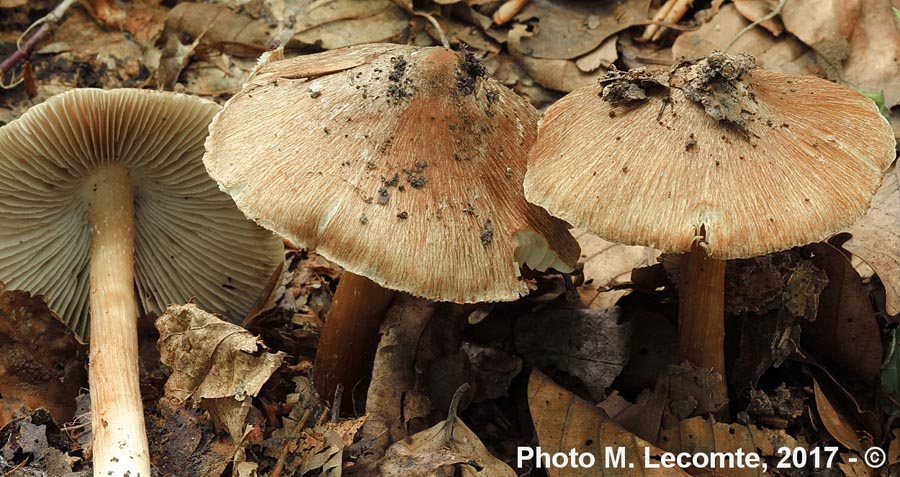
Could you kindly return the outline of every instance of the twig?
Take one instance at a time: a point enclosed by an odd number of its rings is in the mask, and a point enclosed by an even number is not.
[[[780,0],[779,3],[773,11],[750,24],[735,35],[722,51],[727,52],[736,42],[736,41],[746,33],[762,23],[771,19],[780,14],[787,1],[788,0]]]
[[[414,15],[423,17],[427,19],[432,25],[436,30],[440,38],[443,47],[450,50],[450,45],[448,40],[442,28],[437,20],[430,14],[423,12],[413,10],[411,13]]]
[[[503,25],[509,21],[522,10],[529,0],[508,0],[502,4],[498,10],[494,13],[492,18],[494,23],[497,25]]]
[[[11,89],[20,83],[22,79],[17,80],[7,84],[3,78],[6,73],[10,71],[21,61],[42,41],[48,36],[55,25],[65,13],[66,11],[76,0],[63,0],[55,9],[43,17],[31,24],[22,34],[17,41],[17,50],[10,56],[0,63],[0,88],[7,89]],[[32,30],[40,26],[27,40],[22,41]]]

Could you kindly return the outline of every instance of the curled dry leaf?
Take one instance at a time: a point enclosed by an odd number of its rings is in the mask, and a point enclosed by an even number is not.
[[[605,415],[601,410],[559,386],[535,369],[530,376],[528,387],[528,402],[538,440],[543,452],[553,453],[560,452],[567,453],[573,448],[582,453],[592,453],[596,460],[596,465],[591,468],[579,467],[547,468],[547,473],[552,477],[630,477],[638,475],[645,477],[673,477],[690,475],[679,469],[644,468],[645,457],[658,465],[662,450],[621,427]],[[605,448],[625,448],[625,462],[634,464],[633,469],[624,464],[621,468],[604,464]]]
[[[84,367],[86,359],[86,348],[76,340],[74,335],[47,306],[41,297],[33,296],[26,291],[8,290],[0,282],[0,426],[6,425],[22,408],[30,409],[47,408],[58,422],[69,422],[75,410],[75,397],[80,387],[87,385]]]
[[[570,0],[532,0],[514,19],[521,23],[536,20],[536,35],[522,38],[520,50],[524,55],[542,59],[572,59],[592,51],[611,35],[646,20],[650,0],[629,0],[613,2],[581,2]]]
[[[675,428],[679,422],[692,416],[705,416],[719,412],[729,402],[724,387],[721,383],[722,376],[712,370],[696,368],[686,361],[684,364],[672,366],[660,377],[653,391],[645,391],[639,395],[634,405],[622,409],[615,417],[615,421],[642,438],[659,445],[663,443],[662,437],[665,430]]]
[[[462,476],[467,477],[487,476],[494,477],[515,477],[516,473],[505,463],[491,455],[475,434],[457,415],[459,400],[468,389],[468,385],[464,385],[455,394],[451,403],[448,418],[434,426],[393,444],[387,451],[379,464],[379,477],[403,477],[412,475],[424,477]]]
[[[832,77],[855,89],[873,92],[883,92],[888,109],[900,102],[900,24],[891,10],[891,2],[883,0],[791,0],[785,4],[782,16],[786,29],[794,34],[815,51],[819,65]]]
[[[867,292],[859,276],[846,255],[830,244],[820,243],[807,246],[815,255],[813,260],[818,267],[824,270],[828,276],[829,283],[821,293],[818,311],[818,316],[814,322],[802,324],[803,334],[816,352],[826,356],[845,369],[855,374],[867,383],[872,383],[879,373],[882,356],[882,344],[879,326]]]
[[[659,444],[673,452],[687,452],[692,454],[718,452],[734,452],[740,449],[745,452],[756,452],[760,457],[771,458],[781,456],[776,452],[780,447],[797,448],[800,444],[785,431],[760,428],[752,425],[748,425],[721,423],[700,417],[695,417],[680,422],[675,429],[663,432]],[[730,477],[761,477],[768,474],[761,468],[738,467],[727,469],[705,469],[713,475],[726,475]]]
[[[807,75],[819,71],[814,59],[805,46],[793,37],[789,37],[781,39],[773,37],[770,33],[761,27],[757,27],[743,34],[728,51],[732,54],[744,52],[753,55],[759,67],[787,74]],[[681,34],[672,46],[672,56],[675,60],[681,57],[693,58],[706,55],[716,50],[720,50],[734,39],[738,33],[751,23],[739,13],[733,4],[723,5],[716,15],[697,30]]]
[[[602,310],[568,309],[549,309],[527,315],[516,321],[514,336],[517,351],[527,361],[539,368],[553,367],[580,379],[594,399],[601,400],[605,395],[605,390],[621,372],[628,358],[632,326],[630,322],[621,322],[621,308],[614,307]]]
[[[777,8],[779,0],[735,0],[733,3],[737,9],[744,17],[753,22],[757,21],[768,15]],[[780,18],[778,16],[761,22],[759,25],[768,30],[775,36],[780,36],[784,30],[784,26]]]
[[[281,364],[284,357],[282,352],[272,353],[253,335],[241,327],[224,321],[192,304],[170,306],[164,315],[157,320],[156,326],[160,333],[159,346],[161,362],[174,370],[165,385],[165,394],[181,402],[190,398],[205,405],[218,425],[227,429],[236,442],[241,438],[245,419],[249,411],[251,401],[271,375]]]
[[[590,285],[595,287],[606,288],[627,284],[631,282],[632,269],[654,265],[661,252],[649,247],[625,245],[607,241],[601,238],[578,229],[572,229],[572,233],[577,239],[581,248],[581,260],[584,264],[584,278],[586,283],[590,281]]]
[[[420,403],[428,400],[419,392],[414,390],[416,377],[415,356],[418,343],[435,310],[435,303],[401,294],[389,310],[381,329],[382,338],[377,349],[366,404],[368,419],[362,429],[362,438],[370,440],[366,453],[376,459],[380,458],[391,443],[406,438],[410,433],[407,425],[409,420],[420,417],[428,413],[430,409],[412,409],[409,403]]]
[[[829,434],[845,447],[853,450],[861,454],[864,452],[864,447],[860,440],[855,428],[830,400],[828,396],[822,390],[818,382],[814,379],[814,393],[817,411],[820,418]]]
[[[387,42],[399,39],[408,26],[409,16],[397,4],[390,0],[352,0],[323,2],[319,0],[302,0],[290,3],[286,10],[293,19],[293,36],[286,46],[290,47],[299,45],[315,45],[326,50],[367,43]]]
[[[846,231],[854,236],[844,243],[843,247],[869,264],[876,272],[884,285],[886,293],[886,310],[889,315],[900,315],[900,172],[895,165],[885,176],[882,183],[873,200],[869,211]]]

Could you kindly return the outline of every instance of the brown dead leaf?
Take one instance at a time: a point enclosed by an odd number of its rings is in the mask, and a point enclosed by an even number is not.
[[[165,385],[165,394],[179,401],[185,401],[189,398],[204,405],[219,425],[227,429],[235,441],[240,440],[252,398],[257,395],[262,386],[281,364],[284,357],[282,352],[272,353],[253,335],[241,327],[224,321],[192,304],[170,306],[164,315],[157,320],[156,326],[160,333],[159,346],[161,362],[174,370]]]
[[[379,477],[403,477],[412,475],[424,477],[447,477],[459,475],[466,477],[486,476],[495,477],[515,477],[516,473],[504,462],[492,456],[478,438],[457,415],[459,401],[469,386],[463,386],[455,394],[450,407],[448,418],[434,426],[393,444],[387,451],[379,465]]]
[[[291,3],[286,13],[293,18],[293,36],[286,46],[289,48],[302,45],[314,45],[320,48],[331,49],[366,43],[388,42],[394,40],[398,40],[408,27],[409,17],[399,6],[390,0],[342,0],[323,2],[319,0],[302,0]]]
[[[27,291],[7,290],[0,282],[0,428],[24,410],[46,407],[58,422],[67,422],[72,419],[75,408],[75,397],[80,387],[85,386],[87,381],[85,372],[86,354],[85,346],[79,343],[74,335],[48,307],[41,297],[33,296]]]
[[[830,77],[840,81],[854,89],[870,92],[884,92],[885,103],[888,108],[900,103],[900,24],[891,9],[891,2],[884,0],[791,0],[785,6],[782,15],[786,28],[815,50],[820,64]]]
[[[846,231],[854,236],[844,243],[843,247],[869,264],[876,272],[884,285],[886,293],[886,310],[889,315],[900,315],[900,173],[895,164],[886,174],[880,187],[874,197],[869,211]]]
[[[817,320],[802,325],[804,339],[808,340],[813,350],[826,356],[842,367],[858,376],[867,383],[873,383],[880,370],[882,355],[882,345],[879,327],[867,292],[858,274],[853,267],[848,257],[830,244],[820,243],[806,246],[816,254],[813,258],[814,263],[828,274],[829,283],[822,293],[820,299]]]
[[[780,457],[777,451],[780,447],[797,448],[800,444],[785,431],[761,428],[751,425],[721,423],[700,417],[695,417],[679,423],[678,427],[672,430],[664,431],[659,444],[673,452],[703,453],[720,452],[734,452],[739,449],[745,452],[755,452],[763,458]],[[730,477],[760,477],[771,474],[760,468],[741,467],[728,469],[705,469],[715,475],[726,475]],[[702,469],[694,469],[695,472]]]
[[[269,28],[265,22],[236,13],[224,5],[203,3],[184,2],[178,4],[169,12],[163,33],[163,39],[188,37],[189,41],[199,40],[201,46],[212,48],[231,55],[256,57],[267,49],[266,45],[269,39]]]
[[[864,448],[854,427],[843,414],[838,411],[821,388],[818,381],[814,380],[814,393],[818,414],[826,429],[830,435],[845,447],[861,454],[864,452]]]
[[[734,4],[738,11],[746,18],[752,22],[759,20],[774,11],[780,0],[734,0]],[[763,21],[759,25],[770,31],[774,36],[780,36],[784,29],[784,24],[777,15],[775,18]]]
[[[843,63],[850,53],[848,40],[852,34],[860,14],[860,0],[791,0],[785,4],[781,16],[786,29],[815,51],[817,61],[829,79],[838,79],[842,76]]]
[[[419,392],[414,390],[416,378],[415,365],[415,354],[421,336],[435,310],[436,303],[399,294],[381,327],[381,339],[377,350],[366,403],[366,410],[369,417],[362,429],[362,438],[369,441],[366,463],[380,459],[390,444],[405,438],[411,434],[408,423],[411,419],[420,418],[431,411],[430,406],[417,406],[416,410],[403,403],[421,403],[428,400]]]
[[[521,317],[515,323],[514,338],[517,351],[527,362],[539,368],[553,367],[579,379],[594,399],[599,400],[605,396],[605,391],[622,370],[628,358],[632,326],[630,322],[621,322],[621,308],[615,307],[602,310],[568,309],[547,309]]]
[[[637,246],[628,246],[607,241],[601,238],[578,229],[571,229],[581,248],[581,256],[580,261],[584,263],[584,275],[585,283],[600,288],[609,288],[631,283],[631,274],[633,269],[652,265],[656,263],[660,252],[649,247]]]
[[[618,35],[613,35],[604,40],[597,48],[581,57],[576,60],[576,65],[582,72],[592,72],[601,68],[607,68],[615,62],[618,58],[617,44],[618,42]]]
[[[532,0],[514,19],[520,23],[525,23],[534,20],[536,34],[522,39],[520,50],[524,55],[540,59],[572,59],[593,51],[606,39],[616,33],[646,20],[649,7],[649,0],[630,0],[614,2],[581,2],[570,0]]]
[[[554,453],[559,452],[568,453],[571,448],[581,453],[592,453],[597,463],[593,468],[553,467],[545,469],[551,477],[631,477],[637,475],[648,477],[660,477],[689,476],[681,469],[643,468],[645,452],[650,460],[658,464],[658,457],[662,451],[651,444],[622,428],[605,415],[601,410],[559,386],[537,370],[533,370],[529,380],[528,391],[528,402],[538,440],[543,452]],[[608,447],[625,449],[625,463],[635,464],[633,468],[617,468],[611,465],[604,465],[605,451]]]
[[[848,452],[846,453],[841,453],[842,462],[837,463],[837,466],[845,477],[874,477],[879,474],[877,469],[869,467],[864,460],[860,459],[858,455]]]
[[[788,74],[807,75],[818,71],[815,61],[804,44],[792,37],[775,38],[765,29],[758,27],[749,31],[739,38],[729,50],[730,55],[743,52],[754,56],[758,65],[763,68]],[[708,22],[703,24],[698,30],[681,34],[672,46],[672,56],[675,60],[681,57],[694,58],[706,55],[727,45],[740,31],[751,23],[739,13],[733,3],[723,6]]]
[[[663,430],[676,428],[678,423],[692,416],[705,416],[719,412],[728,403],[728,397],[723,392],[724,388],[721,384],[722,376],[712,370],[698,369],[689,363],[673,365],[660,377],[652,391],[644,391],[638,397],[635,403],[615,416],[615,421],[644,439],[662,446]]]

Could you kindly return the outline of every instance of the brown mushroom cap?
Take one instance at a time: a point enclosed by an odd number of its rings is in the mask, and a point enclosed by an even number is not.
[[[0,130],[0,266],[0,278],[11,288],[26,289],[46,295],[50,304],[79,336],[85,336],[88,329],[88,265],[90,246],[87,205],[78,192],[95,168],[116,162],[127,166],[135,188],[135,278],[138,296],[146,311],[161,313],[170,303],[182,303],[194,296],[200,305],[237,320],[245,316],[258,301],[262,288],[283,259],[281,240],[247,220],[207,174],[201,159],[208,124],[219,108],[214,103],[191,96],[126,89],[110,91],[81,89],[50,98]]]
[[[382,286],[441,301],[468,302],[511,300],[527,292],[527,285],[519,279],[519,266],[570,271],[578,256],[578,247],[564,224],[524,200],[522,187],[527,151],[536,136],[537,113],[526,101],[495,81],[485,78],[483,68],[474,57],[439,48],[422,48],[394,45],[367,45],[269,63],[260,69],[247,87],[233,98],[211,124],[205,160],[209,172],[232,197],[246,215],[303,247],[314,249],[354,273],[366,276]]]
[[[871,100],[854,91],[818,78],[788,76],[754,68],[740,75],[732,61],[746,62],[746,58],[720,56],[682,64],[663,75],[635,74],[625,81],[606,84],[608,101],[603,96],[604,85],[586,87],[572,92],[547,109],[531,154],[524,185],[527,199],[574,225],[619,243],[649,246],[675,253],[688,252],[695,237],[704,233],[710,257],[725,259],[756,256],[821,240],[847,226],[865,212],[885,170],[895,157],[895,141],[890,127]],[[713,67],[726,68],[711,74]]]

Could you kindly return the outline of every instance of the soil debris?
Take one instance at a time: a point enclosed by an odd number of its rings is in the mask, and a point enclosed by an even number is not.
[[[603,99],[614,104],[646,100],[652,94],[651,90],[675,88],[680,90],[686,98],[701,105],[708,115],[719,121],[723,121],[733,125],[745,132],[745,124],[748,118],[756,113],[757,105],[749,88],[746,74],[756,67],[755,61],[752,56],[742,53],[732,56],[721,52],[715,52],[706,57],[698,60],[686,60],[676,64],[667,71],[649,72],[643,67],[621,72],[613,66],[600,82],[605,85],[600,94]],[[669,95],[667,90],[660,96],[664,101]]]
[[[480,232],[480,238],[482,245],[486,247],[492,243],[494,234],[494,227],[491,220],[488,218]]]
[[[470,52],[465,52],[464,56],[464,60],[461,65],[461,70],[457,78],[457,87],[460,93],[465,96],[474,93],[476,81],[479,77],[485,77],[487,72],[480,58]]]
[[[409,185],[417,189],[423,188],[426,184],[426,178],[424,171],[427,166],[426,162],[417,161],[413,170],[408,170],[404,169],[403,172],[406,174]]]

